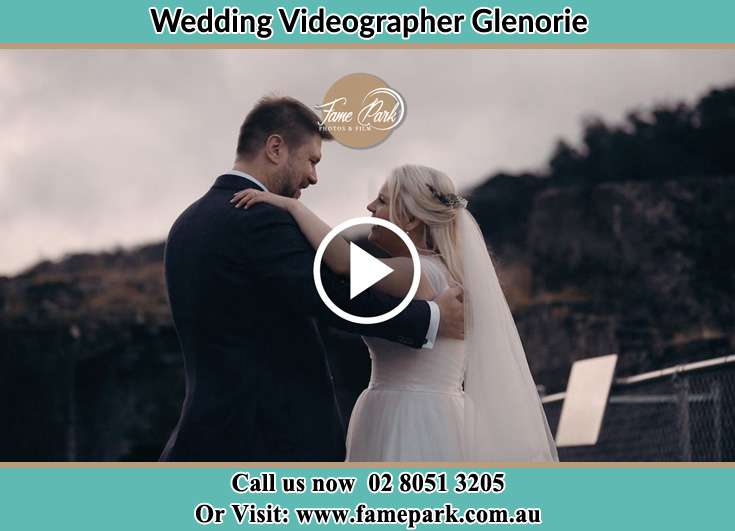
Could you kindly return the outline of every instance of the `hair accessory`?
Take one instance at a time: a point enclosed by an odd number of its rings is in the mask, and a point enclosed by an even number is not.
[[[431,192],[433,196],[446,206],[452,209],[463,208],[467,208],[468,202],[465,198],[458,194],[443,194],[437,191],[432,185],[427,183],[427,186]]]

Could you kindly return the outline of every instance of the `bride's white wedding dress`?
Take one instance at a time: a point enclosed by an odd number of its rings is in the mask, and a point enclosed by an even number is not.
[[[512,316],[504,296],[480,229],[465,208],[458,215],[458,242],[462,253],[465,306],[465,341],[437,338],[433,349],[415,349],[380,339],[365,337],[372,359],[372,373],[369,386],[359,397],[353,410],[348,432],[346,454],[348,461],[558,461],[557,450]],[[446,289],[451,276],[439,256],[421,256],[421,269],[437,294]]]
[[[416,349],[378,338],[365,338],[372,361],[372,371],[369,386],[362,393],[355,404],[349,425],[346,456],[348,461],[459,461],[463,459],[464,393],[462,389],[465,367],[465,345],[463,341],[438,337],[433,349]],[[421,268],[435,292],[439,293],[447,287],[449,274],[440,258],[433,256],[421,256]]]

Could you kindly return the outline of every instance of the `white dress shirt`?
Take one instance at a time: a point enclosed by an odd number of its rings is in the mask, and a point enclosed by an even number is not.
[[[425,340],[422,348],[427,349],[432,349],[435,343],[438,332],[438,328],[440,319],[440,311],[438,305],[433,301],[427,301],[430,309],[430,321]],[[268,191],[266,186],[254,177],[246,173],[236,170],[230,170],[225,173],[227,174],[236,175],[252,182],[260,187],[263,191]]]
[[[268,191],[267,187],[256,178],[248,174],[241,171],[235,170],[230,170],[225,173],[228,174],[235,175],[246,179],[256,184],[264,191]]]

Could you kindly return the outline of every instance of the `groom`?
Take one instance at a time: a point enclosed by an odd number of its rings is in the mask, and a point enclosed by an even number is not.
[[[318,117],[306,106],[291,98],[264,98],[250,111],[240,130],[235,167],[219,177],[209,191],[180,215],[169,233],[165,253],[165,268],[169,302],[185,360],[186,394],[180,417],[160,460],[177,461],[331,461],[344,459],[344,440],[314,318],[352,332],[384,338],[419,348],[431,348],[437,334],[461,339],[463,332],[463,312],[459,289],[446,290],[433,302],[415,301],[398,316],[379,325],[361,326],[342,320],[328,310],[317,294],[312,277],[314,251],[287,212],[263,203],[250,209],[234,209],[229,201],[234,192],[247,188],[265,189],[281,195],[296,197],[308,186],[317,183],[316,167],[321,157],[321,142],[333,137],[320,127]],[[379,315],[393,308],[399,302],[371,289],[350,301],[348,286],[325,270],[323,277],[326,291],[341,308],[359,315]]]

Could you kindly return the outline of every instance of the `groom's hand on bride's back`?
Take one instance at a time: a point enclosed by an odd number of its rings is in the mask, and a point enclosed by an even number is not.
[[[439,336],[457,339],[464,339],[464,313],[463,290],[461,286],[457,285],[448,287],[433,300],[440,308],[440,319],[438,333]]]

